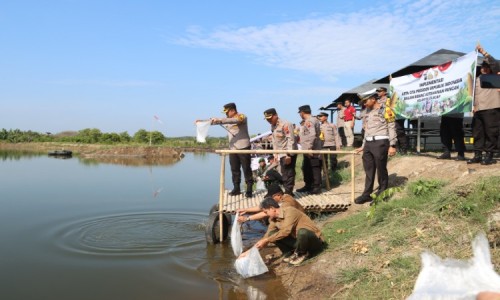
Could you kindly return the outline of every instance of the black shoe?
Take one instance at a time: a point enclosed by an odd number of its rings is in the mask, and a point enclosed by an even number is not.
[[[398,149],[398,153],[401,155],[405,155],[405,157],[408,153],[407,149],[405,148],[400,148],[402,149]]]
[[[467,159],[467,164],[481,163],[482,159],[482,155],[481,151],[475,151],[474,153],[474,157],[468,160]]]
[[[319,194],[323,193],[322,192],[321,188],[316,188],[312,189],[309,193],[311,194],[315,194],[315,195]]]
[[[248,191],[245,193],[245,197],[249,198],[253,197],[252,191]]]
[[[456,156],[455,161],[464,161],[467,159],[462,155],[457,155],[457,158]]]
[[[237,189],[234,189],[228,194],[232,196],[240,195],[241,193],[241,191]]]
[[[481,163],[482,161],[480,157],[474,157],[472,158],[468,160],[467,159],[467,164]]]
[[[451,156],[449,152],[445,152],[443,153],[438,157],[436,158],[439,159],[451,159]]]
[[[486,153],[484,160],[481,161],[481,165],[487,165],[496,164],[496,160],[493,159],[493,153],[491,152],[487,152],[489,153]]]
[[[357,204],[363,204],[367,202],[371,202],[373,199],[368,195],[362,195],[358,197],[357,197],[354,202]]]
[[[311,191],[311,188],[307,187],[308,186],[303,186],[305,187],[296,190],[296,192],[302,193]]]

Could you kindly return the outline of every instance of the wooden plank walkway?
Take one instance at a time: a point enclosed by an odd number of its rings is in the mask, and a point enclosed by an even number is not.
[[[350,199],[347,199],[340,196],[333,190],[325,191],[318,195],[311,195],[307,193],[302,193],[294,192],[295,196],[294,198],[303,206],[306,212],[338,212],[347,210],[351,204]],[[224,195],[224,199],[223,212],[235,213],[239,209],[244,209],[259,205],[268,191],[260,191],[254,192],[253,197],[249,198],[246,197],[242,194],[235,196],[229,195],[230,190],[225,190]]]

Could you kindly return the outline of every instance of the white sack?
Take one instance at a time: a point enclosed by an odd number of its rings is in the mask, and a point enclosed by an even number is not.
[[[234,219],[231,232],[231,244],[235,257],[239,257],[242,252],[243,247],[242,246],[242,239],[241,232],[238,220],[239,213],[237,213]]]
[[[260,275],[264,273],[268,272],[268,269],[261,257],[258,249],[254,245],[250,250],[247,256],[239,258],[235,261],[235,266],[236,270],[243,278],[247,278]]]
[[[211,125],[211,121],[198,121],[197,123],[196,121],[197,133],[197,142],[204,143],[206,142],[206,137],[208,136],[208,132]]]
[[[486,291],[500,292],[500,277],[494,270],[491,260],[488,241],[484,234],[479,234],[472,243],[474,256],[471,260],[442,259],[434,254],[425,251],[421,256],[422,260],[422,269],[417,279],[413,293],[407,300],[426,299],[440,300],[449,299],[474,299],[479,292]]]

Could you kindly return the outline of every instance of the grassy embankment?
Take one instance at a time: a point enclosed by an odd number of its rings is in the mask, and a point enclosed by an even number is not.
[[[68,141],[27,142],[17,143],[8,142],[0,142],[0,149],[9,150],[17,150],[22,151],[43,153],[49,151],[64,149],[72,150],[76,153],[88,151],[95,149],[113,149],[131,147],[149,147],[149,143],[140,143],[134,142],[106,144],[107,143],[84,143]],[[150,147],[174,148],[175,149],[197,151],[210,151],[227,147],[227,139],[219,138],[211,138],[207,139],[207,143],[197,143],[195,138],[187,137],[181,138],[166,138],[165,141],[159,144],[154,144]]]
[[[491,211],[500,207],[500,177],[492,177],[466,186],[447,188],[447,183],[437,180],[420,180],[406,184],[398,198],[385,202],[380,202],[369,209],[338,219],[324,226],[323,232],[329,245],[326,255],[344,261],[340,268],[334,264],[329,266],[338,286],[337,293],[333,295],[324,295],[332,298],[363,299],[403,299],[411,294],[420,269],[420,253],[427,249],[442,257],[451,257],[459,259],[470,258],[472,254],[471,242],[478,232],[487,231],[488,216]],[[492,258],[497,270],[500,266],[500,251],[495,248],[492,252]],[[498,232],[496,236],[489,236],[489,240],[499,242]]]

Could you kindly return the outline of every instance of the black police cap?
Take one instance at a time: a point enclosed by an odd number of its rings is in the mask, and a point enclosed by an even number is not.
[[[299,111],[297,112],[301,113],[299,112],[311,113],[311,109],[309,105],[304,105],[299,107]]]
[[[269,119],[273,117],[272,116],[277,114],[276,110],[273,108],[269,108],[271,109],[268,109],[264,111],[264,115],[265,119]]]
[[[234,103],[227,103],[229,104],[225,104],[223,107],[223,109],[224,107],[223,112],[226,112],[230,110],[231,109],[235,109],[236,111],[236,104]]]

